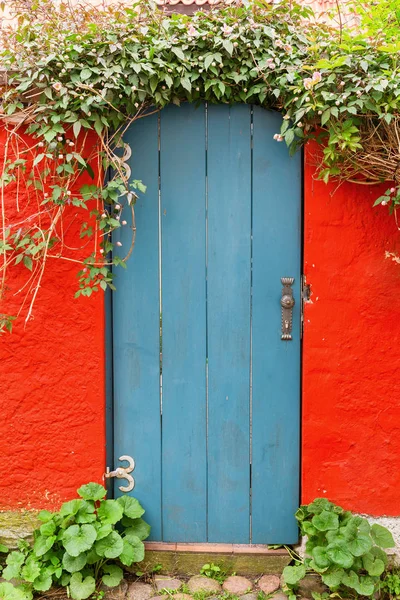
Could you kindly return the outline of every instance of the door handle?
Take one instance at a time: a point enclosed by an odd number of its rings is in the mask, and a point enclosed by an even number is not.
[[[280,303],[282,312],[282,325],[281,340],[286,341],[291,341],[292,337],[291,332],[292,332],[293,308],[295,304],[295,300],[293,294],[292,286],[294,282],[294,278],[288,277],[284,277],[280,279],[283,286]]]

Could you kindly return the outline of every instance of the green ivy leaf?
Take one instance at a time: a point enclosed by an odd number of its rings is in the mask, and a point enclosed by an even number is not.
[[[129,496],[122,496],[117,499],[117,501],[123,508],[124,515],[130,518],[134,519],[139,518],[144,514],[144,510],[136,498],[133,498]]]
[[[382,548],[391,548],[395,546],[395,542],[391,533],[388,529],[378,524],[373,524],[371,528],[371,534],[372,538],[376,545]]]
[[[102,582],[108,587],[115,587],[119,585],[123,577],[123,572],[121,568],[116,565],[105,565],[103,568],[103,573],[105,573],[102,578]]]
[[[108,558],[116,558],[122,553],[123,549],[123,541],[120,535],[116,531],[112,531],[109,535],[102,539],[96,542],[95,546],[95,550],[100,556]]]
[[[92,525],[88,524],[79,525],[75,524],[67,528],[64,532],[62,538],[62,542],[65,549],[71,556],[75,557],[84,552],[91,549],[92,546],[96,539],[97,534],[96,530]]]
[[[90,596],[94,593],[96,588],[95,579],[91,576],[86,576],[83,580],[82,573],[74,573],[71,578],[69,584],[69,588],[71,596],[74,600],[84,600]]]
[[[76,572],[81,571],[86,564],[87,560],[87,555],[84,553],[80,554],[76,557],[72,556],[66,551],[63,556],[62,563],[65,570],[71,573],[75,573]]]
[[[77,490],[78,495],[85,500],[89,500],[96,501],[100,500],[106,496],[107,492],[105,488],[101,485],[93,482],[82,486]]]
[[[301,564],[300,565],[292,566],[285,567],[283,571],[283,577],[286,584],[291,585],[296,585],[299,581],[305,577],[306,573],[306,569],[305,565]]]

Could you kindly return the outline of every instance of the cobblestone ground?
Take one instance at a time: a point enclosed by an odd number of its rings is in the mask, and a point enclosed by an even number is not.
[[[105,588],[105,600],[287,600],[287,596],[281,591],[281,579],[279,575],[264,575],[255,579],[234,575],[229,576],[221,583],[203,575],[196,575],[188,579],[183,576],[153,575],[144,581],[140,579],[132,582],[124,580],[116,589]],[[327,590],[319,580],[313,577],[306,577],[300,587],[300,600],[312,599],[312,591],[321,593]]]

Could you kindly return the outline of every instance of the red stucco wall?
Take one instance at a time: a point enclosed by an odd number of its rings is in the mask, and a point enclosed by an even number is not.
[[[100,294],[87,298],[73,299],[77,284],[76,273],[78,265],[60,260],[53,260],[46,271],[32,317],[25,330],[23,317],[14,325],[13,334],[0,337],[0,508],[16,508],[20,507],[41,508],[57,506],[64,500],[76,496],[76,490],[82,483],[92,480],[101,480],[105,462],[104,327],[104,296]],[[28,271],[21,266],[17,276],[10,279],[5,301],[7,309],[20,306],[21,296],[12,295],[26,280]],[[11,185],[7,190],[5,201],[9,222],[21,219],[15,208],[15,190]],[[79,223],[71,219],[72,225],[66,233],[66,243],[73,246],[79,237]],[[5,133],[0,129],[0,164],[3,164]],[[21,208],[25,205],[21,198]]]
[[[400,516],[400,265],[384,257],[385,250],[399,249],[400,233],[385,207],[371,208],[380,188],[350,184],[343,185],[331,196],[335,186],[312,180],[313,168],[308,166],[305,172],[305,202],[304,271],[312,290],[311,303],[306,305],[303,345],[303,395],[302,498],[305,503],[317,496],[325,496],[350,509],[375,515]]]
[[[400,329],[400,266],[384,258],[384,251],[395,249],[399,236],[395,223],[384,208],[371,209],[378,190],[362,186],[344,185],[331,197],[334,187],[313,180],[313,167],[307,166],[305,174],[305,273],[312,292],[311,301],[306,307],[303,346],[303,398],[302,499],[306,502],[324,495],[350,509],[377,515],[398,515],[400,511],[399,489],[400,485]],[[73,496],[78,485],[91,480],[100,480],[105,467],[104,322],[104,304],[102,295],[74,300],[76,267],[58,260],[56,269],[47,271],[34,312],[34,318],[25,330],[22,321],[15,325],[13,335],[0,338],[0,458],[2,475],[0,479],[0,508],[52,507]],[[71,240],[78,232],[72,228],[68,234]]]

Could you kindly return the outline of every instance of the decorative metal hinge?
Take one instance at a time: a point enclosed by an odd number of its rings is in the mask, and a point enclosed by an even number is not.
[[[292,286],[294,282],[294,278],[288,277],[284,277],[280,279],[283,286],[281,298],[282,316],[282,327],[281,340],[286,341],[291,341],[292,337],[291,332],[292,332],[293,314],[293,308],[295,304],[295,299],[294,301]]]
[[[125,479],[128,481],[128,485],[124,486],[119,486],[119,490],[126,493],[132,491],[135,485],[135,479],[129,474],[134,470],[135,466],[135,462],[133,458],[124,454],[123,456],[119,457],[119,461],[128,461],[128,467],[119,467],[112,472],[108,466],[104,475],[106,479],[110,478],[115,477],[119,479]]]

